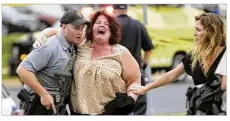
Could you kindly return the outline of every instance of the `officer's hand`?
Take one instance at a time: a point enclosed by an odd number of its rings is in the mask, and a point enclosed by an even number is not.
[[[52,108],[54,112],[55,113],[56,113],[56,109],[54,103],[53,97],[48,93],[42,96],[41,97],[40,102],[41,100],[41,104],[47,108],[47,110],[51,109]]]
[[[39,35],[36,39],[36,40],[33,45],[33,48],[39,48],[44,45],[47,40],[47,37],[44,35],[43,34]]]

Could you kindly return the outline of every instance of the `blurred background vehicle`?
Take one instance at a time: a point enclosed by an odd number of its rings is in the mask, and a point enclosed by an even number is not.
[[[16,9],[21,12],[27,14],[31,14],[35,16],[36,16],[37,20],[40,22],[40,26],[39,26],[38,30],[42,30],[48,27],[51,27],[54,23],[60,19],[63,14],[64,14],[65,10],[62,6],[63,5],[28,5],[26,6],[15,6]],[[50,12],[54,10],[55,10],[55,12]]]
[[[8,34],[8,33],[15,32],[33,32],[37,30],[38,30],[39,24],[39,22],[34,15],[30,14],[20,13],[22,12],[17,11],[14,7],[8,6],[2,6],[2,26],[3,24],[2,31],[2,35],[4,36]]]

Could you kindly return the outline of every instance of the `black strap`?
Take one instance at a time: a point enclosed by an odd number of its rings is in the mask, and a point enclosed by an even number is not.
[[[219,64],[220,61],[226,49],[226,46],[222,51],[217,57],[213,63],[208,71],[207,75],[212,74],[214,73],[216,69]]]

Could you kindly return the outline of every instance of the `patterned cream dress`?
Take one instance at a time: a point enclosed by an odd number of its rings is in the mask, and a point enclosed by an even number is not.
[[[104,113],[104,106],[110,101],[115,98],[115,93],[117,92],[126,93],[127,88],[126,82],[121,77],[122,70],[120,58],[120,54],[125,51],[128,51],[128,49],[121,45],[117,44],[112,46],[112,52],[113,54],[97,58],[98,59],[92,59],[92,48],[90,48],[91,42],[84,42],[80,47],[79,45],[77,55],[74,65],[74,80],[71,87],[71,106],[73,111],[77,113],[95,115]]]

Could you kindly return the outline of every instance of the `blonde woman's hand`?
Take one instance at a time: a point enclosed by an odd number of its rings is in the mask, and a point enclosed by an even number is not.
[[[42,34],[43,35],[39,35],[36,39],[36,40],[33,45],[33,48],[39,48],[43,46],[47,40],[47,37],[46,36]]]
[[[130,91],[136,94],[141,95],[146,93],[147,91],[147,87],[146,86],[142,86],[137,84],[133,85],[127,90]]]

